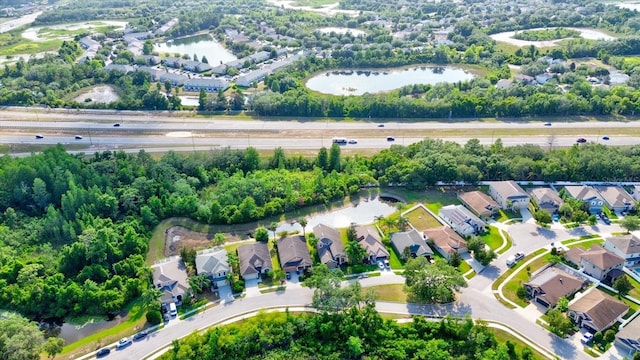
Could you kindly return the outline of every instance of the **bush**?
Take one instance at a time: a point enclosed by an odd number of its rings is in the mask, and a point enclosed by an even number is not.
[[[529,296],[524,286],[519,286],[517,290],[517,294],[518,298],[525,300],[529,298]]]
[[[610,329],[606,331],[604,335],[604,340],[608,343],[610,343],[614,341],[615,339],[615,331],[611,329]]]
[[[146,319],[149,324],[154,325],[160,324],[162,321],[162,315],[160,311],[156,309],[151,310],[147,311],[146,315]]]
[[[245,287],[245,283],[243,279],[234,279],[232,282],[232,291],[234,294],[241,293],[242,293]]]

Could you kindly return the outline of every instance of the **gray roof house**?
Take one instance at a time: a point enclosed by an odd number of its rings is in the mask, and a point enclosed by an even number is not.
[[[637,316],[631,321],[625,325],[623,329],[619,331],[616,335],[616,343],[626,349],[632,352],[640,351],[640,316]]]
[[[112,64],[105,65],[104,70],[107,71],[120,71],[126,73],[132,72],[135,70],[133,66],[129,65],[119,64]]]
[[[458,233],[464,236],[481,233],[485,231],[485,223],[472,213],[468,209],[461,205],[448,205],[443,207],[439,211],[439,216]]]
[[[199,78],[197,79],[189,79],[184,82],[184,91],[193,92],[198,92],[202,89],[206,92],[216,92],[220,90],[225,90],[229,87],[229,83],[223,79],[213,78]]]
[[[570,261],[579,266],[584,273],[600,280],[608,280],[611,282],[620,275],[620,271],[614,271],[617,270],[621,270],[624,263],[624,259],[614,253],[607,250],[601,246],[597,245],[592,245],[590,249],[586,250],[584,248],[577,246],[571,249],[565,253],[565,258]]]
[[[530,197],[515,181],[511,180],[509,181],[497,181],[489,183],[490,194],[503,209],[510,209],[517,210],[528,207],[530,201]]]
[[[640,238],[635,234],[624,235],[614,236],[606,238],[603,247],[609,251],[623,258],[626,266],[628,267],[632,267],[640,263]]]
[[[228,263],[228,252],[222,247],[217,247],[215,248],[207,249],[197,252],[195,261],[196,265],[196,270],[198,275],[204,275],[210,278],[214,287],[219,286],[227,285],[227,275],[232,271]]]
[[[553,189],[546,187],[539,187],[528,190],[532,200],[536,203],[539,209],[551,213],[557,212],[560,207],[565,203]]]
[[[620,186],[595,186],[593,187],[604,201],[606,206],[612,211],[617,212],[628,211],[632,208],[635,203],[634,199],[625,189]]]
[[[188,79],[187,77],[183,75],[166,72],[159,76],[159,81],[163,83],[167,81],[168,81],[174,86],[179,86],[184,85],[184,84]]]
[[[603,331],[610,327],[617,321],[622,320],[622,317],[628,312],[629,308],[625,303],[614,298],[595,288],[594,288],[568,305],[568,316],[580,327],[585,327],[594,332]]]
[[[166,57],[163,61],[166,66],[174,68],[180,68],[182,65],[183,61],[181,58],[175,57]]]
[[[356,229],[357,238],[361,246],[366,250],[367,258],[370,263],[375,263],[377,260],[388,259],[390,254],[386,249],[380,238],[379,234],[373,226],[357,226]]]
[[[433,252],[424,239],[424,235],[414,229],[406,232],[396,232],[391,235],[391,241],[392,245],[400,257],[406,260],[405,251],[407,251],[410,257],[414,258],[419,256],[423,256],[430,258],[433,254]]]
[[[155,264],[152,267],[153,285],[162,292],[161,303],[168,304],[172,302],[180,303],[183,297],[187,292],[189,287],[187,270],[184,262],[180,259],[175,259]]]
[[[235,82],[238,86],[249,87],[254,83],[252,82],[258,82],[263,80],[271,72],[268,70],[261,69],[255,70],[238,76]]]
[[[270,253],[267,244],[263,242],[255,242],[257,243],[248,244],[240,246],[237,250],[240,267],[240,274],[243,279],[255,279],[259,278],[261,274],[264,274],[273,269]]]
[[[596,214],[601,212],[604,204],[604,200],[600,196],[592,187],[584,185],[573,185],[571,186],[565,186],[564,188],[569,196],[573,198],[581,201],[585,203],[588,207],[588,211],[592,214]]]
[[[317,242],[316,246],[321,263],[326,265],[330,268],[334,268],[346,263],[347,259],[345,248],[338,230],[323,224],[318,224],[313,228],[313,232],[318,241]]]
[[[304,237],[300,235],[295,235],[279,239],[277,242],[277,246],[281,268],[286,272],[301,270],[311,267],[312,263],[306,241]]]

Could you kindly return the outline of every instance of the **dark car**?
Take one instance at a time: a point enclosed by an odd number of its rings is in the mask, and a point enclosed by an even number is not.
[[[96,352],[96,356],[97,358],[101,358],[106,356],[110,354],[110,349],[106,348],[102,348],[104,349],[101,349]]]
[[[378,124],[377,127],[381,128],[385,126],[384,124]]]
[[[119,123],[115,123],[114,122],[113,127],[119,127],[122,125]]]
[[[578,138],[577,141],[577,143],[585,143],[588,141],[584,138]]]
[[[144,330],[142,331],[137,333],[133,335],[132,339],[134,340],[132,341],[138,341],[143,339],[147,337],[148,333],[146,330]]]
[[[547,122],[543,124],[545,125],[543,126],[549,126],[553,125],[549,122]]]
[[[84,138],[80,135],[75,135],[75,139],[77,140],[81,140]]]
[[[43,139],[44,137],[44,136],[39,134],[34,136],[36,137],[34,138],[39,139]]]
[[[291,280],[291,273],[287,272],[286,274],[286,278],[287,280]]]
[[[395,138],[390,136],[389,136],[386,138],[388,142],[391,142],[395,141]]]
[[[608,136],[603,136],[602,139],[606,141],[610,139],[610,137]]]

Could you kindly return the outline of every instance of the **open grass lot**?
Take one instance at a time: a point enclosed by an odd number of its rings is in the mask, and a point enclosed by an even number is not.
[[[63,41],[59,40],[50,40],[38,42],[35,42],[23,39],[18,43],[4,46],[0,46],[0,56],[11,56],[29,54],[35,54],[48,51],[57,51],[60,47]]]
[[[487,227],[488,230],[490,230],[486,233],[480,236],[480,239],[482,239],[484,243],[488,245],[492,250],[495,250],[501,246],[503,242],[502,236],[500,235],[499,230],[498,228],[491,226]]]
[[[495,328],[488,328],[494,335],[498,341],[502,343],[508,341],[509,341],[515,344],[516,353],[521,354],[523,349],[530,347],[522,341],[517,338],[509,333],[503,330]],[[533,359],[540,360],[547,359],[547,357],[543,355],[534,349],[530,349],[533,351]]]
[[[376,294],[376,299],[382,301],[403,302],[407,302],[407,296],[404,290],[404,284],[389,284],[387,285],[383,285],[371,287]]]
[[[433,216],[422,207],[418,207],[405,214],[406,217],[413,226],[417,229],[421,230],[439,227],[443,225]]]
[[[629,294],[632,298],[639,299],[640,301],[640,283],[636,280],[630,276],[627,276],[628,280],[629,280],[633,287]]]
[[[588,249],[593,245],[599,245],[603,244],[604,241],[600,238],[598,239],[594,239],[582,242],[575,242],[566,246],[569,248],[572,248],[578,246],[583,248]]]
[[[425,205],[430,210],[436,214],[438,213],[440,208],[444,206],[454,204],[458,205],[460,202],[457,198],[457,192],[463,190],[458,187],[447,188],[449,187],[436,187],[438,188],[429,189],[425,191],[426,198]]]

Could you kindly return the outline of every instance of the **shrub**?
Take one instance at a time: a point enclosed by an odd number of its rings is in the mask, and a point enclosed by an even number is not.
[[[156,309],[151,310],[147,311],[146,315],[146,319],[149,324],[154,325],[160,324],[162,321],[162,315],[160,311]]]

